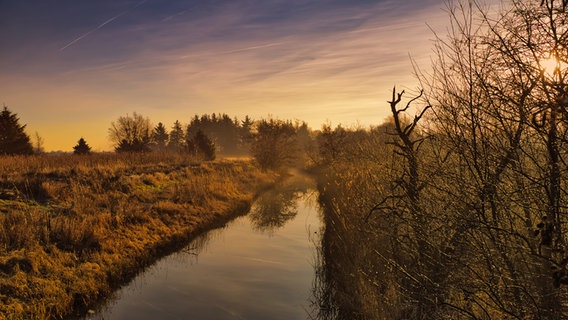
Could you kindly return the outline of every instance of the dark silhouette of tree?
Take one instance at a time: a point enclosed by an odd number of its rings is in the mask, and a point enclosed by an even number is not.
[[[147,152],[151,151],[150,148],[149,143],[149,139],[140,140],[136,139],[132,141],[122,140],[115,149],[116,152],[121,153],[125,152],[134,153]]]
[[[33,147],[30,141],[30,137],[24,131],[26,125],[19,125],[19,119],[16,114],[11,112],[5,105],[3,110],[0,114],[0,154],[7,155],[28,155],[33,153]]]
[[[268,120],[264,119],[257,123],[256,133],[253,136],[251,151],[255,159],[263,169],[277,169],[290,164],[297,158],[298,153],[296,129],[292,123],[273,119]]]
[[[343,155],[345,151],[346,139],[346,130],[339,125],[333,130],[329,124],[324,124],[321,131],[318,135],[317,138],[320,160],[321,164],[329,165],[336,161],[339,157]]]
[[[117,121],[111,123],[111,127],[109,130],[110,138],[115,144],[115,152],[146,152],[150,151],[150,139],[151,127],[149,119],[141,115],[134,112],[132,116],[127,115],[119,117]]]
[[[91,148],[87,143],[83,137],[81,137],[78,141],[77,143],[78,144],[73,147],[74,151],[73,153],[79,155],[86,155],[91,153]]]
[[[202,156],[205,160],[210,161],[216,159],[216,147],[214,141],[209,137],[202,131],[199,129],[191,139],[187,140],[187,144],[189,152],[196,155]]]
[[[226,114],[215,114],[209,115],[205,114],[200,117],[196,114],[187,127],[186,134],[186,140],[191,139],[197,131],[201,130],[215,141],[217,148],[220,152],[226,155],[239,155],[245,153],[248,148],[244,148],[241,137],[241,128],[237,119],[232,119]]]
[[[251,138],[252,132],[254,125],[254,121],[247,115],[244,120],[241,121],[241,131],[240,135],[242,140],[245,142],[249,142],[250,138]]]
[[[157,126],[154,128],[152,133],[151,138],[152,143],[158,151],[165,151],[166,149],[169,138],[169,135],[165,127],[162,122],[159,122]]]
[[[246,154],[250,153],[251,146],[251,142],[253,137],[254,122],[247,114],[241,122],[239,128],[239,146],[241,150],[245,151]]]
[[[168,151],[181,152],[184,150],[184,134],[182,126],[180,122],[176,120],[173,126],[169,136],[169,141],[167,147]]]
[[[295,164],[299,168],[314,164],[311,158],[310,160],[309,152],[315,148],[315,141],[310,128],[309,128],[307,123],[305,122],[296,121],[294,126],[296,133],[296,146],[297,154]]]

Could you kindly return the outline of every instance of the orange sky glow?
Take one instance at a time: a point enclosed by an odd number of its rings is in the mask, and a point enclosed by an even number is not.
[[[225,113],[242,119],[246,114],[255,119],[271,116],[281,119],[297,119],[305,121],[315,130],[325,123],[368,126],[380,124],[388,115],[387,102],[393,86],[415,90],[419,85],[413,74],[410,56],[423,68],[429,68],[433,34],[430,28],[443,32],[447,17],[442,0],[408,1],[302,1],[169,1],[157,0],[135,1],[128,0],[95,2],[87,5],[68,0],[49,5],[38,0],[26,1],[7,0],[0,3],[0,70],[0,101],[19,116],[30,136],[40,133],[47,151],[70,151],[80,137],[84,137],[95,151],[113,150],[107,134],[110,123],[118,117],[136,112],[150,118],[154,125],[162,121],[168,128],[177,120],[187,124],[194,114]]]

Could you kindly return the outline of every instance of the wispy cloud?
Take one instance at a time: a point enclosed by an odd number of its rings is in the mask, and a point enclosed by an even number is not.
[[[371,6],[364,9],[331,10],[311,20],[293,17],[270,28],[250,18],[253,13],[231,9],[220,10],[211,16],[197,17],[173,23],[166,28],[141,30],[149,37],[144,46],[136,55],[123,60],[99,65],[89,69],[81,68],[68,75],[69,79],[80,76],[92,88],[114,84],[118,94],[133,96],[154,108],[162,108],[166,105],[188,108],[196,112],[224,111],[249,113],[255,115],[280,114],[284,117],[305,118],[316,126],[328,119],[339,118],[350,123],[360,120],[364,123],[376,123],[387,114],[376,107],[385,100],[392,85],[415,86],[408,53],[422,55],[429,52],[426,19],[439,8],[430,8],[419,18],[398,14],[378,19],[385,6]]]
[[[9,94],[0,93],[0,101],[16,105],[33,118],[34,128],[44,122],[79,122],[86,117],[98,119],[97,130],[104,132],[109,122],[119,115],[136,111],[162,122],[187,121],[194,113],[226,112],[241,117],[247,114],[257,118],[271,114],[281,118],[299,118],[317,128],[322,122],[376,124],[386,116],[388,110],[382,107],[393,85],[415,86],[408,54],[421,61],[428,61],[430,32],[426,23],[437,24],[444,15],[437,0],[427,0],[403,2],[392,0],[369,1],[361,0],[347,2],[338,0],[315,1],[295,0],[208,1],[202,2],[144,0],[134,4],[129,1],[99,0],[107,5],[88,20],[92,28],[74,24],[73,33],[60,31],[67,39],[57,33],[48,40],[59,45],[51,48],[52,54],[28,54],[35,59],[17,60],[15,53],[11,64],[2,63],[0,54],[0,66],[7,66],[7,72],[0,76],[0,87]],[[64,144],[71,145],[77,141],[75,135],[67,134],[71,139]],[[61,148],[50,146],[50,137],[46,136],[46,148]],[[104,145],[104,133],[99,140],[93,144]],[[37,74],[40,66],[50,72]],[[20,66],[28,66],[24,75]]]

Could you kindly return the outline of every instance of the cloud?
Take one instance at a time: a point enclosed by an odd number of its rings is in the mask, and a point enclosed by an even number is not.
[[[97,113],[102,127],[118,116],[135,110],[165,123],[188,119],[195,113],[226,112],[241,117],[248,114],[258,118],[270,114],[283,118],[296,118],[306,120],[315,128],[327,120],[334,122],[375,124],[386,116],[387,110],[381,107],[389,97],[392,85],[415,86],[409,59],[409,52],[422,63],[428,61],[430,32],[425,22],[438,23],[444,16],[437,1],[313,1],[299,0],[277,1],[208,1],[198,2],[151,0],[105,2],[83,24],[77,25],[79,18],[70,18],[61,11],[84,12],[76,5],[49,11],[70,21],[71,31],[63,31],[64,23],[48,32],[47,40],[29,36],[34,28],[26,29],[20,37],[28,36],[29,44],[40,48],[19,56],[25,46],[10,51],[10,64],[0,62],[5,72],[0,78],[5,93],[0,92],[0,99],[11,105],[15,103],[27,110],[37,110],[38,122],[64,118],[68,122]]]

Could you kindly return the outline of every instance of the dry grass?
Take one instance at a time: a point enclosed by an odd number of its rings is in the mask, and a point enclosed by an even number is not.
[[[72,310],[83,309],[109,293],[117,285],[144,267],[170,248],[178,246],[204,230],[246,211],[259,188],[272,182],[275,176],[260,171],[247,160],[216,161],[203,163],[178,155],[148,155],[45,156],[0,158],[0,319],[48,319],[65,317]]]

